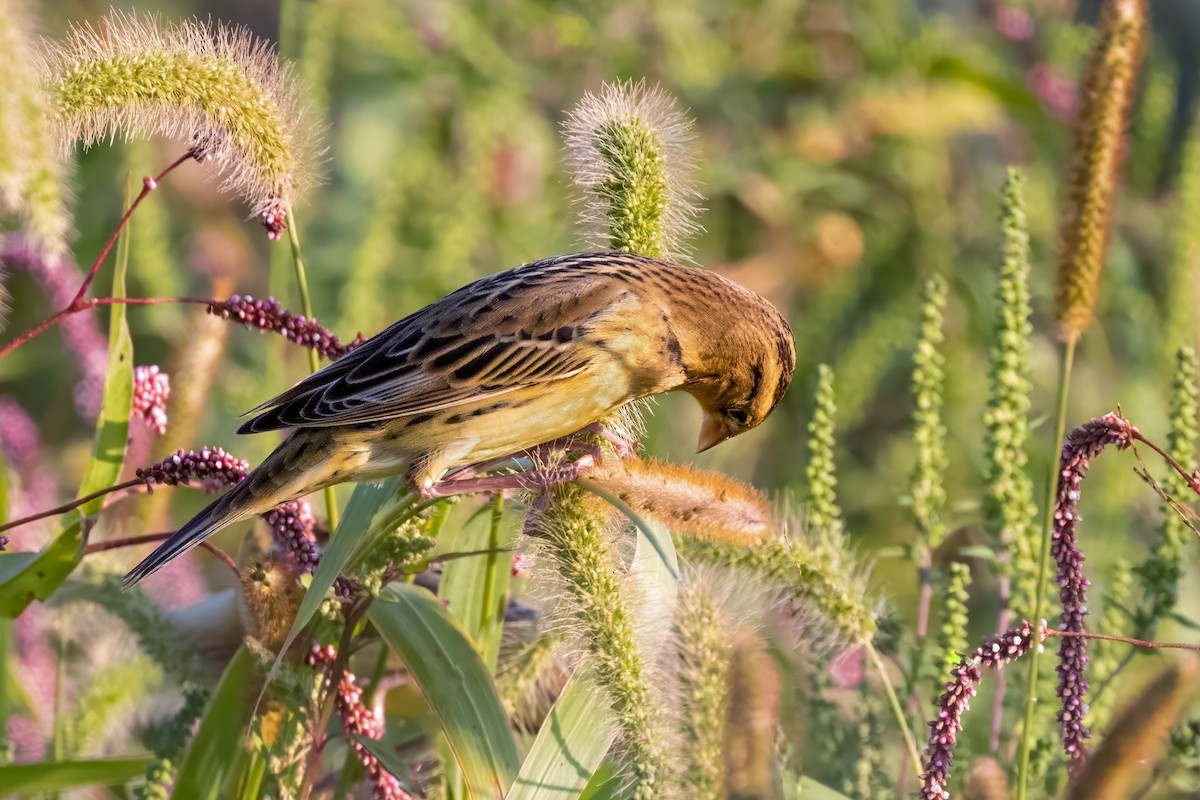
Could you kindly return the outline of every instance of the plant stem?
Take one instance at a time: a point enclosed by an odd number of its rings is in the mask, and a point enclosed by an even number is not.
[[[866,647],[869,655],[883,684],[888,699],[903,735],[907,751],[918,776],[923,772],[920,753],[905,714],[904,710],[883,662],[873,642],[867,642]]]
[[[139,205],[168,174],[185,161],[194,157],[190,150],[153,178],[148,177],[143,180],[143,188],[124,213],[110,237],[92,264],[73,300],[70,304],[39,325],[27,331],[0,349],[0,360],[24,344],[58,324],[69,315],[90,306],[83,298],[107,256],[112,249],[130,218]]]
[[[1061,362],[1057,393],[1056,423],[1053,441],[1054,447],[1048,473],[1034,610],[1034,620],[1041,620],[1044,615],[1046,587],[1049,571],[1051,532],[1053,528],[1061,450],[1066,435],[1066,420],[1070,381],[1077,338],[1072,336],[1065,343]],[[1028,787],[1030,754],[1033,737],[1034,712],[1037,701],[1037,688],[1039,673],[1040,648],[1034,648],[1029,657],[1029,668],[1019,754],[1019,762],[1016,795],[1017,800],[1026,800]]]
[[[285,221],[292,255],[296,281],[301,305],[301,311],[308,320],[315,320],[306,275],[295,219],[292,209],[288,207]],[[338,511],[335,487],[329,486],[324,489],[327,523],[331,532],[337,528],[338,520]],[[310,348],[308,355],[310,371],[315,373],[320,367],[318,354]]]
[[[171,537],[175,532],[169,531],[161,533],[148,534],[140,536],[89,544],[85,547],[84,554],[87,555],[132,546],[163,541]],[[202,541],[198,546],[208,551],[222,561],[240,578],[241,574],[236,562],[228,553],[210,542]]]
[[[130,480],[107,487],[54,508],[43,511],[15,520],[0,525],[0,533],[44,518],[69,512],[91,501],[117,491],[128,489],[146,483],[143,479],[135,478]]]

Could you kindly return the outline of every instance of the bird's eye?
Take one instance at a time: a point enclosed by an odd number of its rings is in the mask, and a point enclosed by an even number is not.
[[[749,412],[745,409],[737,408],[727,410],[726,415],[735,423],[740,426],[744,426],[748,424],[749,420]]]

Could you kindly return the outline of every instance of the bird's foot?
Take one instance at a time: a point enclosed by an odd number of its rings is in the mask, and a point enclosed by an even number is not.
[[[619,459],[636,453],[637,447],[637,441],[631,441],[623,436],[611,430],[600,421],[586,426],[568,439],[574,438],[584,433],[593,433],[611,445]]]
[[[453,477],[416,489],[422,499],[432,499],[470,493],[512,490],[547,490],[567,483],[589,472],[596,464],[596,457],[586,453],[574,461],[554,468],[530,470],[503,475],[479,477]]]

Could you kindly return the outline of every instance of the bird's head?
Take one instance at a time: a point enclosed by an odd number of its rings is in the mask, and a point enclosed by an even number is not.
[[[711,350],[703,372],[691,378],[684,388],[696,398],[704,413],[697,452],[702,452],[724,441],[754,428],[761,424],[779,404],[790,385],[795,368],[796,350],[790,326],[776,309],[763,301],[762,313],[745,315],[729,328],[714,335],[722,346]]]

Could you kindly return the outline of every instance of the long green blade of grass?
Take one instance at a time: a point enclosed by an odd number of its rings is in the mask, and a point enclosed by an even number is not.
[[[109,360],[104,382],[102,407],[97,422],[92,453],[77,495],[81,497],[111,486],[119,479],[125,456],[133,389],[133,348],[123,303],[110,306]],[[85,519],[99,510],[102,501],[98,498],[65,515],[57,535],[38,553],[0,553],[0,617],[15,618],[34,600],[46,600],[71,573],[83,557]],[[128,257],[129,228],[127,224],[119,241],[111,295],[118,298],[125,297],[125,280]]]
[[[193,800],[212,800],[227,796],[223,791],[225,784],[242,760],[238,757],[243,745],[243,735],[249,724],[252,711],[253,693],[257,688],[255,679],[253,659],[247,648],[241,647],[230,661],[224,672],[181,766],[174,785],[173,796]]]
[[[477,800],[503,797],[517,775],[520,762],[507,718],[499,701],[492,678],[475,648],[459,624],[438,599],[426,590],[411,584],[394,584],[370,607],[369,617],[391,649],[401,657],[429,705],[438,717],[445,735],[464,778],[468,795]]]
[[[119,785],[142,774],[155,757],[149,755],[124,758],[19,764],[0,767],[0,784],[6,796],[27,797],[40,792],[58,792],[92,785],[109,786]]]

